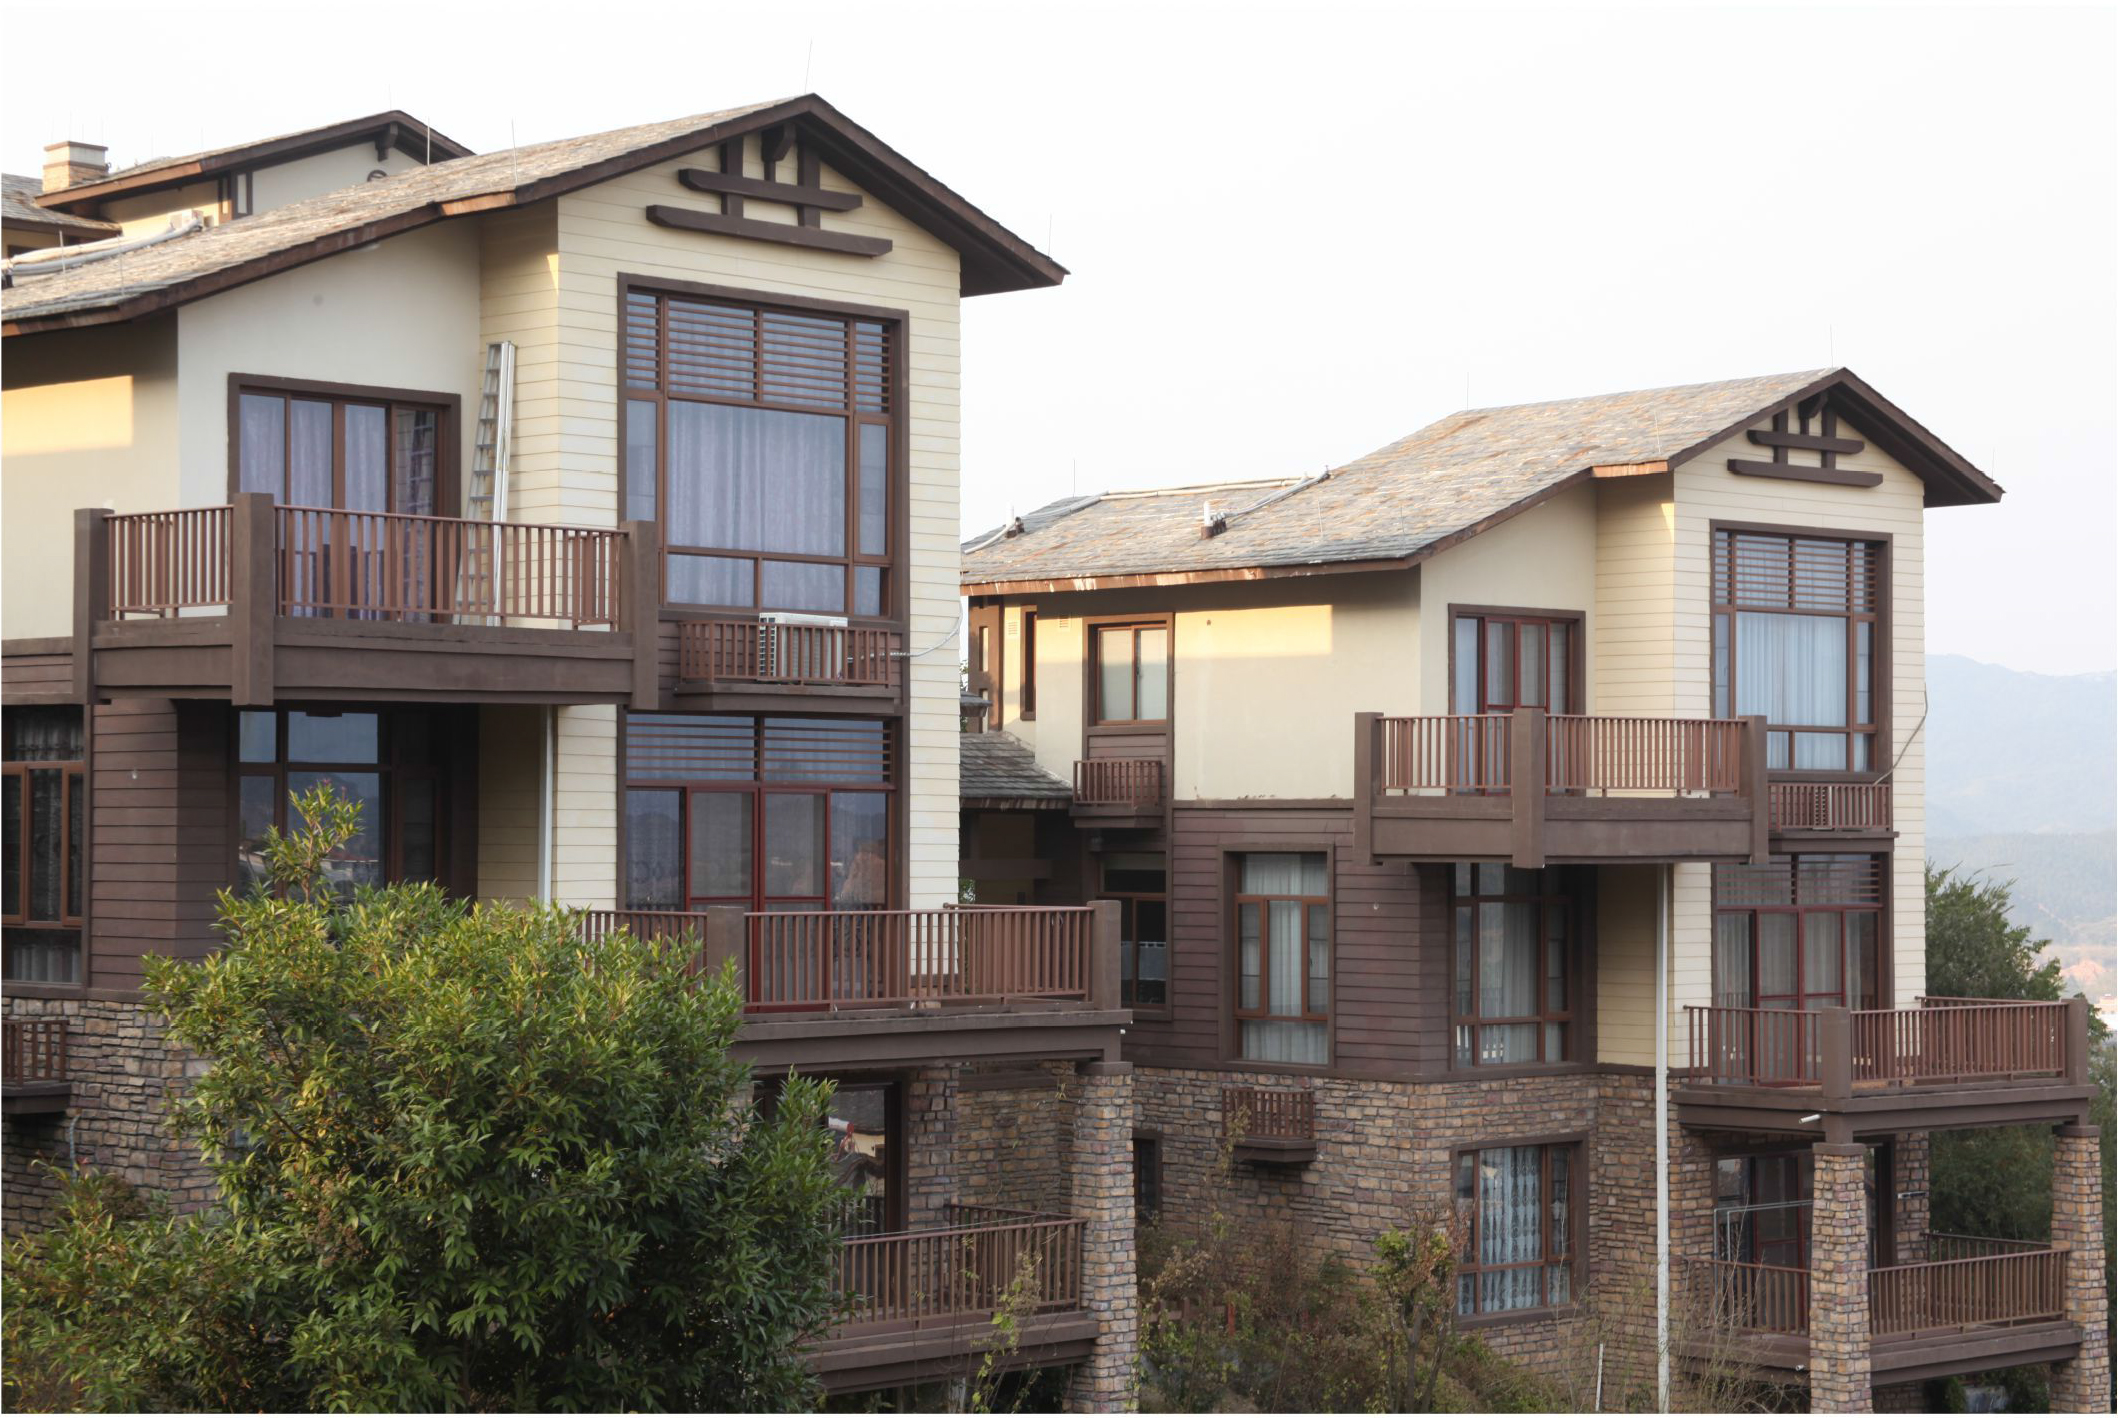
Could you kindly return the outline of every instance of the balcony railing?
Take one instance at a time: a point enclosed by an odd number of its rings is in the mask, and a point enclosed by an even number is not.
[[[18,1018],[6,1020],[0,1030],[0,1078],[8,1086],[65,1084],[68,1080],[67,1030],[65,1018]]]
[[[1775,783],[1770,786],[1771,821],[1774,832],[1797,831],[1885,832],[1892,829],[1892,789],[1890,783],[1840,784],[1816,783]]]
[[[108,611],[115,619],[131,616],[172,616],[187,611],[224,606],[230,601],[231,507],[221,506],[109,516],[105,521],[109,543]]]
[[[1728,720],[1542,715],[1532,713],[1536,737],[1543,737],[1543,751],[1528,756],[1544,768],[1538,785],[1547,793],[1620,793],[1699,794],[1734,793],[1742,788],[1746,720]],[[1515,714],[1379,717],[1383,735],[1381,787],[1388,793],[1501,793],[1519,788],[1520,733]]]
[[[1887,1010],[1796,1010],[1711,1006],[1688,1006],[1688,1068],[1693,1082],[1712,1085],[1813,1090],[1838,1097],[1873,1090],[2036,1080],[2084,1081],[2086,1007],[2082,1001],[1963,1001],[1927,997],[1918,1008]]]
[[[902,635],[888,628],[768,622],[753,618],[712,618],[679,623],[679,678],[683,680],[883,687],[891,683],[894,662],[902,650]]]
[[[1225,1135],[1246,1142],[1307,1143],[1315,1142],[1315,1095],[1311,1089],[1277,1089],[1248,1086],[1225,1086],[1222,1092]]]
[[[856,1296],[848,1327],[909,1328],[992,1321],[1019,1275],[1026,1276],[1028,1308],[1033,1313],[1075,1310],[1082,1308],[1082,1221],[1078,1218],[959,1206],[951,1208],[952,1226],[849,1238],[841,1245],[840,1286]]]
[[[1697,1289],[1694,1297],[1699,1309],[1699,1321],[1718,1329],[1789,1335],[1807,1335],[1810,1303],[1810,1272],[1804,1268],[1721,1260],[1695,1260],[1686,1267]]]
[[[1869,1331],[1873,1339],[1896,1339],[2038,1323],[2063,1318],[2066,1250],[2044,1243],[1932,1234],[1925,1239],[1930,1258],[1918,1262],[1868,1268]],[[1720,1327],[1766,1334],[1804,1336],[1809,1332],[1811,1273],[1800,1268],[1716,1260],[1691,1262],[1689,1272],[1700,1286],[1705,1320]]]
[[[592,939],[623,928],[643,937],[698,940],[692,968],[712,971],[734,958],[750,1014],[894,1009],[995,1003],[1012,999],[1080,1003],[1092,1008],[1116,1008],[1117,932],[1100,929],[1097,907],[964,907],[923,910],[779,911],[751,913],[734,907],[695,912],[592,911],[581,914],[579,930]]]
[[[1158,759],[1107,758],[1080,760],[1075,763],[1073,800],[1077,806],[1114,806],[1149,808],[1160,806],[1164,800],[1163,765]]]

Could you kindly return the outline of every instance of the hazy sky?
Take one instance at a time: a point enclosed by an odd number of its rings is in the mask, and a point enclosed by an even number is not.
[[[2000,507],[1942,510],[1929,519],[1928,648],[2050,673],[2115,667],[2116,234],[2115,23],[2111,7],[1367,8],[682,5],[203,5],[163,2],[10,11],[18,50],[96,16],[95,65],[13,63],[0,103],[9,171],[36,172],[42,144],[65,135],[106,142],[120,164],[401,106],[480,151],[814,89],[1073,271],[1063,288],[969,301],[964,324],[964,526],[971,531],[1069,492],[1311,472],[1372,450],[1468,403],[1479,406],[1846,363],[2009,489]]]

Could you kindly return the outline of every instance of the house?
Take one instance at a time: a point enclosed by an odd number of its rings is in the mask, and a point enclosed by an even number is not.
[[[980,902],[1112,901],[1120,907],[1127,1058],[1137,1066],[1139,1195],[1197,1215],[1226,1145],[1237,1160],[1239,1205],[1286,1218],[1357,1261],[1385,1226],[1447,1217],[1464,1238],[1458,1321],[1499,1352],[1552,1367],[1587,1325],[1637,1374],[1655,1372],[1661,1302],[1677,1363],[1725,1342],[1826,1412],[1904,1404],[1914,1381],[2008,1364],[2053,1363],[2057,1408],[2103,1410],[2110,1373],[2084,1006],[1930,999],[1924,985],[1923,545],[1927,511],[1996,502],[1996,484],[1848,369],[1825,370],[1458,413],[1320,476],[1076,497],[1026,514],[964,544],[970,691],[994,706],[964,761],[1055,780],[1072,791],[966,796],[964,868]],[[1929,1234],[1929,1134],[2005,1124],[2053,1125],[2058,1140],[2051,1237],[1989,1241]]]
[[[6,1213],[10,1229],[35,1224],[49,1200],[29,1160],[78,1156],[191,1206],[210,1198],[208,1177],[158,1130],[163,1094],[204,1064],[169,1046],[139,1003],[143,956],[212,952],[216,892],[252,881],[265,829],[286,824],[289,794],[327,779],[362,804],[363,828],[334,866],[344,884],[431,878],[462,898],[552,901],[582,909],[581,929],[698,934],[710,965],[736,961],[750,1011],[738,1045],[765,1078],[796,1069],[838,1080],[833,1123],[868,1196],[850,1219],[843,1266],[862,1303],[814,1358],[831,1390],[852,1393],[958,1375],[991,1345],[994,1294],[1034,1254],[1042,1288],[1007,1364],[1071,1365],[1074,1402],[1117,1405],[1132,1368],[1131,1070],[1120,1058],[1117,908],[1074,904],[1011,912],[957,906],[957,432],[960,300],[1059,285],[1064,269],[814,94],[475,156],[401,112],[107,174],[83,145],[60,145],[31,219],[117,225],[112,238],[10,263],[5,298],[5,454]],[[957,1119],[1030,1071],[1048,1080],[1035,1169],[957,1155]],[[927,1283],[966,1243],[985,1267]]]

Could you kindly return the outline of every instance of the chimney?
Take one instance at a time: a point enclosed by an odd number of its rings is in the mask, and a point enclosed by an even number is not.
[[[73,186],[94,181],[108,175],[109,166],[106,146],[68,140],[48,145],[43,170],[42,191],[49,193]]]

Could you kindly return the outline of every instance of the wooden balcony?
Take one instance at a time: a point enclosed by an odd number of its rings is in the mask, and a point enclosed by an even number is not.
[[[653,526],[602,529],[276,505],[264,494],[243,494],[230,505],[122,515],[92,508],[76,513],[75,645],[74,689],[85,701],[125,697],[205,697],[258,706],[289,699],[442,700],[461,702],[654,703],[656,686],[652,631],[657,605]]]
[[[902,679],[904,641],[900,631],[884,627],[780,621],[758,617],[713,617],[678,622],[678,694],[729,688],[787,690],[870,699],[889,698],[898,692]]]
[[[2064,1318],[2064,1275],[2067,1250],[2044,1243],[1932,1234],[1924,1239],[1925,1257],[1917,1262],[1868,1268],[1866,1274],[1873,1381],[1899,1382],[2072,1357],[2080,1343],[2080,1332]],[[1687,1350],[1702,1356],[1720,1343],[1727,1355],[1769,1369],[1800,1371],[1808,1365],[1812,1274],[1803,1268],[1725,1261],[1681,1262],[1682,1299],[1689,1315]]]
[[[1160,759],[1114,757],[1079,760],[1075,764],[1071,814],[1077,822],[1114,827],[1157,826],[1162,822],[1167,793],[1164,764]]]
[[[62,1017],[21,1017],[6,1020],[0,1028],[0,1106],[7,1115],[64,1112],[70,1103],[71,1089],[68,1067],[66,1020]]]
[[[1283,1089],[1233,1085],[1222,1089],[1224,1137],[1231,1146],[1235,1160],[1276,1165],[1301,1165],[1316,1159],[1315,1091],[1308,1089]]]
[[[1119,922],[1116,902],[1080,907],[949,907],[931,910],[795,911],[753,913],[734,906],[691,912],[590,911],[582,914],[581,929],[589,939],[617,930],[687,943],[690,969],[713,973],[733,962],[747,1013],[738,1048],[761,1067],[894,1066],[950,1059],[1117,1059],[1120,1029],[1132,1016],[1119,1003]]]
[[[1892,835],[1892,789],[1889,783],[1847,783],[1775,782],[1769,787],[1771,832],[1775,834],[1830,834],[1868,837]]]
[[[1844,1141],[1905,1131],[2079,1120],[2090,1097],[2087,1003],[2080,998],[2055,1002],[1963,1000],[1930,997],[1911,1009],[1849,1011],[1687,1007],[1687,1061],[1674,1093],[1681,1123],[1700,1128],[1789,1133]]]
[[[855,1296],[851,1316],[810,1355],[828,1392],[856,1392],[931,1377],[951,1361],[1000,1347],[993,1320],[1018,1276],[1026,1279],[1027,1300],[1019,1313],[1015,1350],[1003,1367],[1027,1367],[1070,1362],[1086,1356],[1099,1331],[1083,1300],[1082,1219],[996,1208],[953,1205],[945,1227],[849,1237],[841,1250],[840,1287]]]
[[[1528,868],[1554,863],[1761,862],[1768,860],[1768,807],[1764,721],[1550,716],[1537,708],[1506,714],[1397,717],[1361,713],[1356,720],[1354,796],[1357,852],[1372,858],[1433,862],[1497,860]]]

